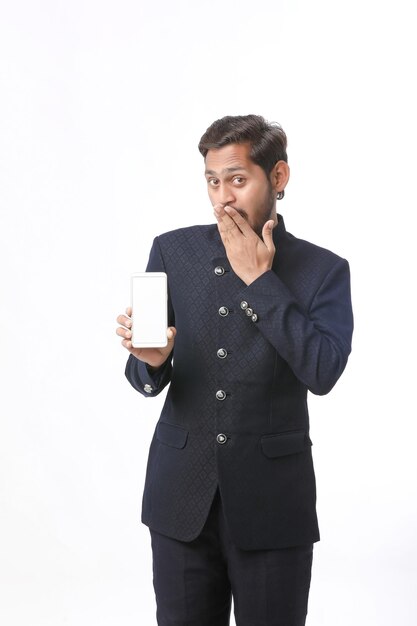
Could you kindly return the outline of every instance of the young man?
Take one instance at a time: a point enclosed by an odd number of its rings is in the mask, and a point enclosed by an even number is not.
[[[178,229],[155,238],[146,270],[167,272],[169,288],[169,311],[168,346],[162,349],[132,349],[130,309],[117,318],[123,346],[130,352],[126,368],[127,380],[145,397],[154,397],[170,382],[167,396],[150,448],[143,500],[142,521],[150,527],[158,625],[163,626],[226,626],[229,622],[232,594],[237,626],[300,626],[305,624],[311,573],[313,543],[320,540],[316,514],[316,493],[306,397],[308,390],[316,394],[327,394],[343,372],[350,352],[353,325],[348,262],[329,251],[299,239],[286,232],[282,217],[276,213],[276,200],[282,198],[289,178],[285,135],[282,128],[254,115],[221,118],[210,126],[198,145],[205,160],[205,174],[217,224]]]

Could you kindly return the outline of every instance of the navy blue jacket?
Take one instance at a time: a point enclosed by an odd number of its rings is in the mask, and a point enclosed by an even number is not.
[[[169,323],[178,329],[172,357],[154,372],[130,354],[125,373],[132,386],[147,398],[155,396],[171,383],[150,447],[142,506],[142,522],[156,531],[183,541],[191,541],[202,529],[217,487],[220,491],[226,518],[233,541],[242,549],[271,549],[314,542],[320,540],[316,512],[316,492],[309,431],[307,391],[321,395],[329,392],[343,372],[350,352],[353,323],[351,304],[349,267],[347,261],[327,250],[295,237],[287,232],[281,215],[273,233],[276,251],[272,268],[247,286],[231,269],[216,225],[195,226],[172,231],[155,238],[146,271],[164,271],[168,274],[169,297]]]

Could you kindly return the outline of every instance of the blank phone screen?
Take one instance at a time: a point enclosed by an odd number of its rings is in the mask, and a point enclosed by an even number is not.
[[[167,345],[167,338],[166,334],[167,326],[167,277],[165,273],[160,273],[148,272],[135,274],[131,276],[132,296],[132,343],[133,347],[162,347]]]

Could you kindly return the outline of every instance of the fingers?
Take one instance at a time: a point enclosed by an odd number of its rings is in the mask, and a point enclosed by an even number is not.
[[[245,236],[250,235],[255,233],[245,218],[243,218],[241,214],[232,207],[227,205],[223,208],[226,213],[234,222]]]
[[[221,234],[225,234],[229,232],[233,228],[237,227],[236,223],[225,213],[224,209],[221,205],[217,205],[213,207],[214,209],[214,214],[217,220],[218,224],[219,231]]]
[[[122,314],[123,315],[119,315],[116,319],[117,322],[122,325],[126,328],[131,328],[132,324],[132,322],[131,318],[126,316]]]
[[[237,227],[237,223],[233,219],[231,215],[226,212],[226,207],[222,207],[221,205],[215,205],[214,210],[215,216],[218,222],[220,231],[226,233]]]
[[[268,220],[264,225],[262,231],[262,237],[265,244],[269,252],[271,252],[275,251],[275,246],[273,240],[273,235],[274,221],[272,220]]]
[[[120,325],[116,330],[116,334],[121,337],[123,337],[122,345],[129,350],[132,349],[131,336],[132,338],[132,332],[130,329],[132,325],[132,319],[122,314],[115,319]],[[128,307],[125,312],[129,315],[131,315],[131,307]]]
[[[164,347],[159,349],[159,352],[165,356],[169,355],[171,352],[174,346],[175,337],[177,332],[175,328],[176,327],[168,327],[166,332],[167,338],[167,345]]]
[[[168,343],[171,344],[174,342],[176,334],[176,331],[175,327],[168,327],[167,332]]]
[[[242,236],[242,234],[249,237],[255,233],[245,219],[236,210],[229,206],[221,207],[221,205],[216,205],[214,208],[215,215],[218,222],[218,226],[221,236],[229,237]]]
[[[133,349],[131,340],[125,339],[123,339],[121,343],[124,347],[130,351]],[[137,349],[137,352],[141,351],[139,350],[141,349]]]
[[[117,318],[117,322],[122,325],[116,329],[116,334],[122,338],[121,344],[129,351],[134,353],[137,358],[142,351],[144,350],[140,348],[133,348],[131,339],[132,337],[132,332],[131,328],[132,324],[132,320],[128,317],[124,315],[119,315]],[[167,346],[159,351],[163,353],[171,352],[175,340],[176,332],[177,332],[175,327],[172,326],[167,328],[167,337],[168,341]],[[127,307],[126,312],[131,315],[131,307]]]
[[[130,339],[132,335],[132,331],[128,329],[122,327],[118,327],[116,330],[116,334],[126,339]]]

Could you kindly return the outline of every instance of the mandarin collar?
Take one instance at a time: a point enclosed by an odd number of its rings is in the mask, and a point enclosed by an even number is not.
[[[273,239],[275,246],[276,246],[281,235],[286,231],[284,219],[281,214],[277,214],[278,222],[278,224],[274,227],[273,232]]]

